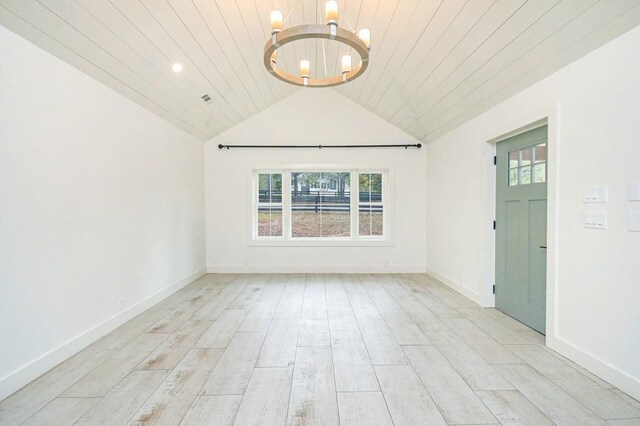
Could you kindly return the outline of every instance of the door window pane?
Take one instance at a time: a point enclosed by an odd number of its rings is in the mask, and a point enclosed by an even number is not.
[[[510,169],[517,168],[519,164],[519,152],[517,149],[516,151],[512,151],[508,153],[509,159],[509,167]]]
[[[527,147],[520,150],[520,165],[522,166],[526,166],[531,164],[532,160],[532,149],[531,147]]]
[[[537,183],[544,183],[546,180],[546,163],[539,163],[534,166],[534,182]]]
[[[525,167],[521,167],[520,170],[520,174],[519,181],[520,185],[530,184],[531,182],[531,168],[532,167],[529,166]]]
[[[535,151],[535,162],[537,163],[542,162],[546,162],[546,156],[547,158],[546,151],[546,143],[541,143],[543,144],[539,144],[534,147]]]
[[[546,160],[547,156],[546,147],[546,143],[536,145],[527,147],[517,150],[509,152],[508,157],[509,166],[508,173],[508,185],[513,186],[524,185],[534,183],[542,183],[546,182]]]
[[[509,172],[509,186],[517,186],[518,184],[518,169],[516,168],[514,169],[510,169]]]

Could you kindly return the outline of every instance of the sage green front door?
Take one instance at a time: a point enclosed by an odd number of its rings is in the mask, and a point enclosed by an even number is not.
[[[545,126],[518,135],[498,143],[496,163],[497,187],[496,226],[496,279],[495,296],[496,308],[534,329],[545,334],[546,298],[546,266],[547,174],[547,127]]]

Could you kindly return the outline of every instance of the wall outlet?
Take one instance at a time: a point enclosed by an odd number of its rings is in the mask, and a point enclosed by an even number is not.
[[[390,262],[389,260],[385,260],[384,262],[384,266],[387,267],[389,267],[390,263]]]
[[[125,299],[123,298],[119,298],[117,302],[117,312],[122,312],[124,309]]]

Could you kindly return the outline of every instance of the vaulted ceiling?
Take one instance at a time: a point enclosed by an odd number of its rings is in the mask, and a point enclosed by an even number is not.
[[[322,21],[325,0],[0,0],[0,23],[199,138],[206,141],[298,90],[335,90],[421,140],[428,141],[480,113],[640,23],[640,0],[339,0],[340,26],[350,29],[370,28],[373,37],[369,69],[357,80],[334,89],[298,89],[271,77],[262,64],[263,48],[270,31],[269,12],[279,8],[286,18],[285,27]],[[303,40],[285,48],[277,61],[292,73],[300,59],[309,59],[313,76],[323,77],[338,72],[340,57],[348,51],[334,42],[317,43]],[[171,70],[172,63],[183,63],[183,72],[176,74]],[[201,99],[206,93],[212,98],[208,103]]]

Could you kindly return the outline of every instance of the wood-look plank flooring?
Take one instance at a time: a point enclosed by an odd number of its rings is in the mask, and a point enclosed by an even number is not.
[[[129,425],[136,424],[199,425],[373,425],[520,424],[541,425],[640,424],[640,403],[545,346],[543,336],[496,310],[481,308],[425,274],[367,275],[346,274],[236,275],[205,275],[127,323],[0,402],[0,425]]]

